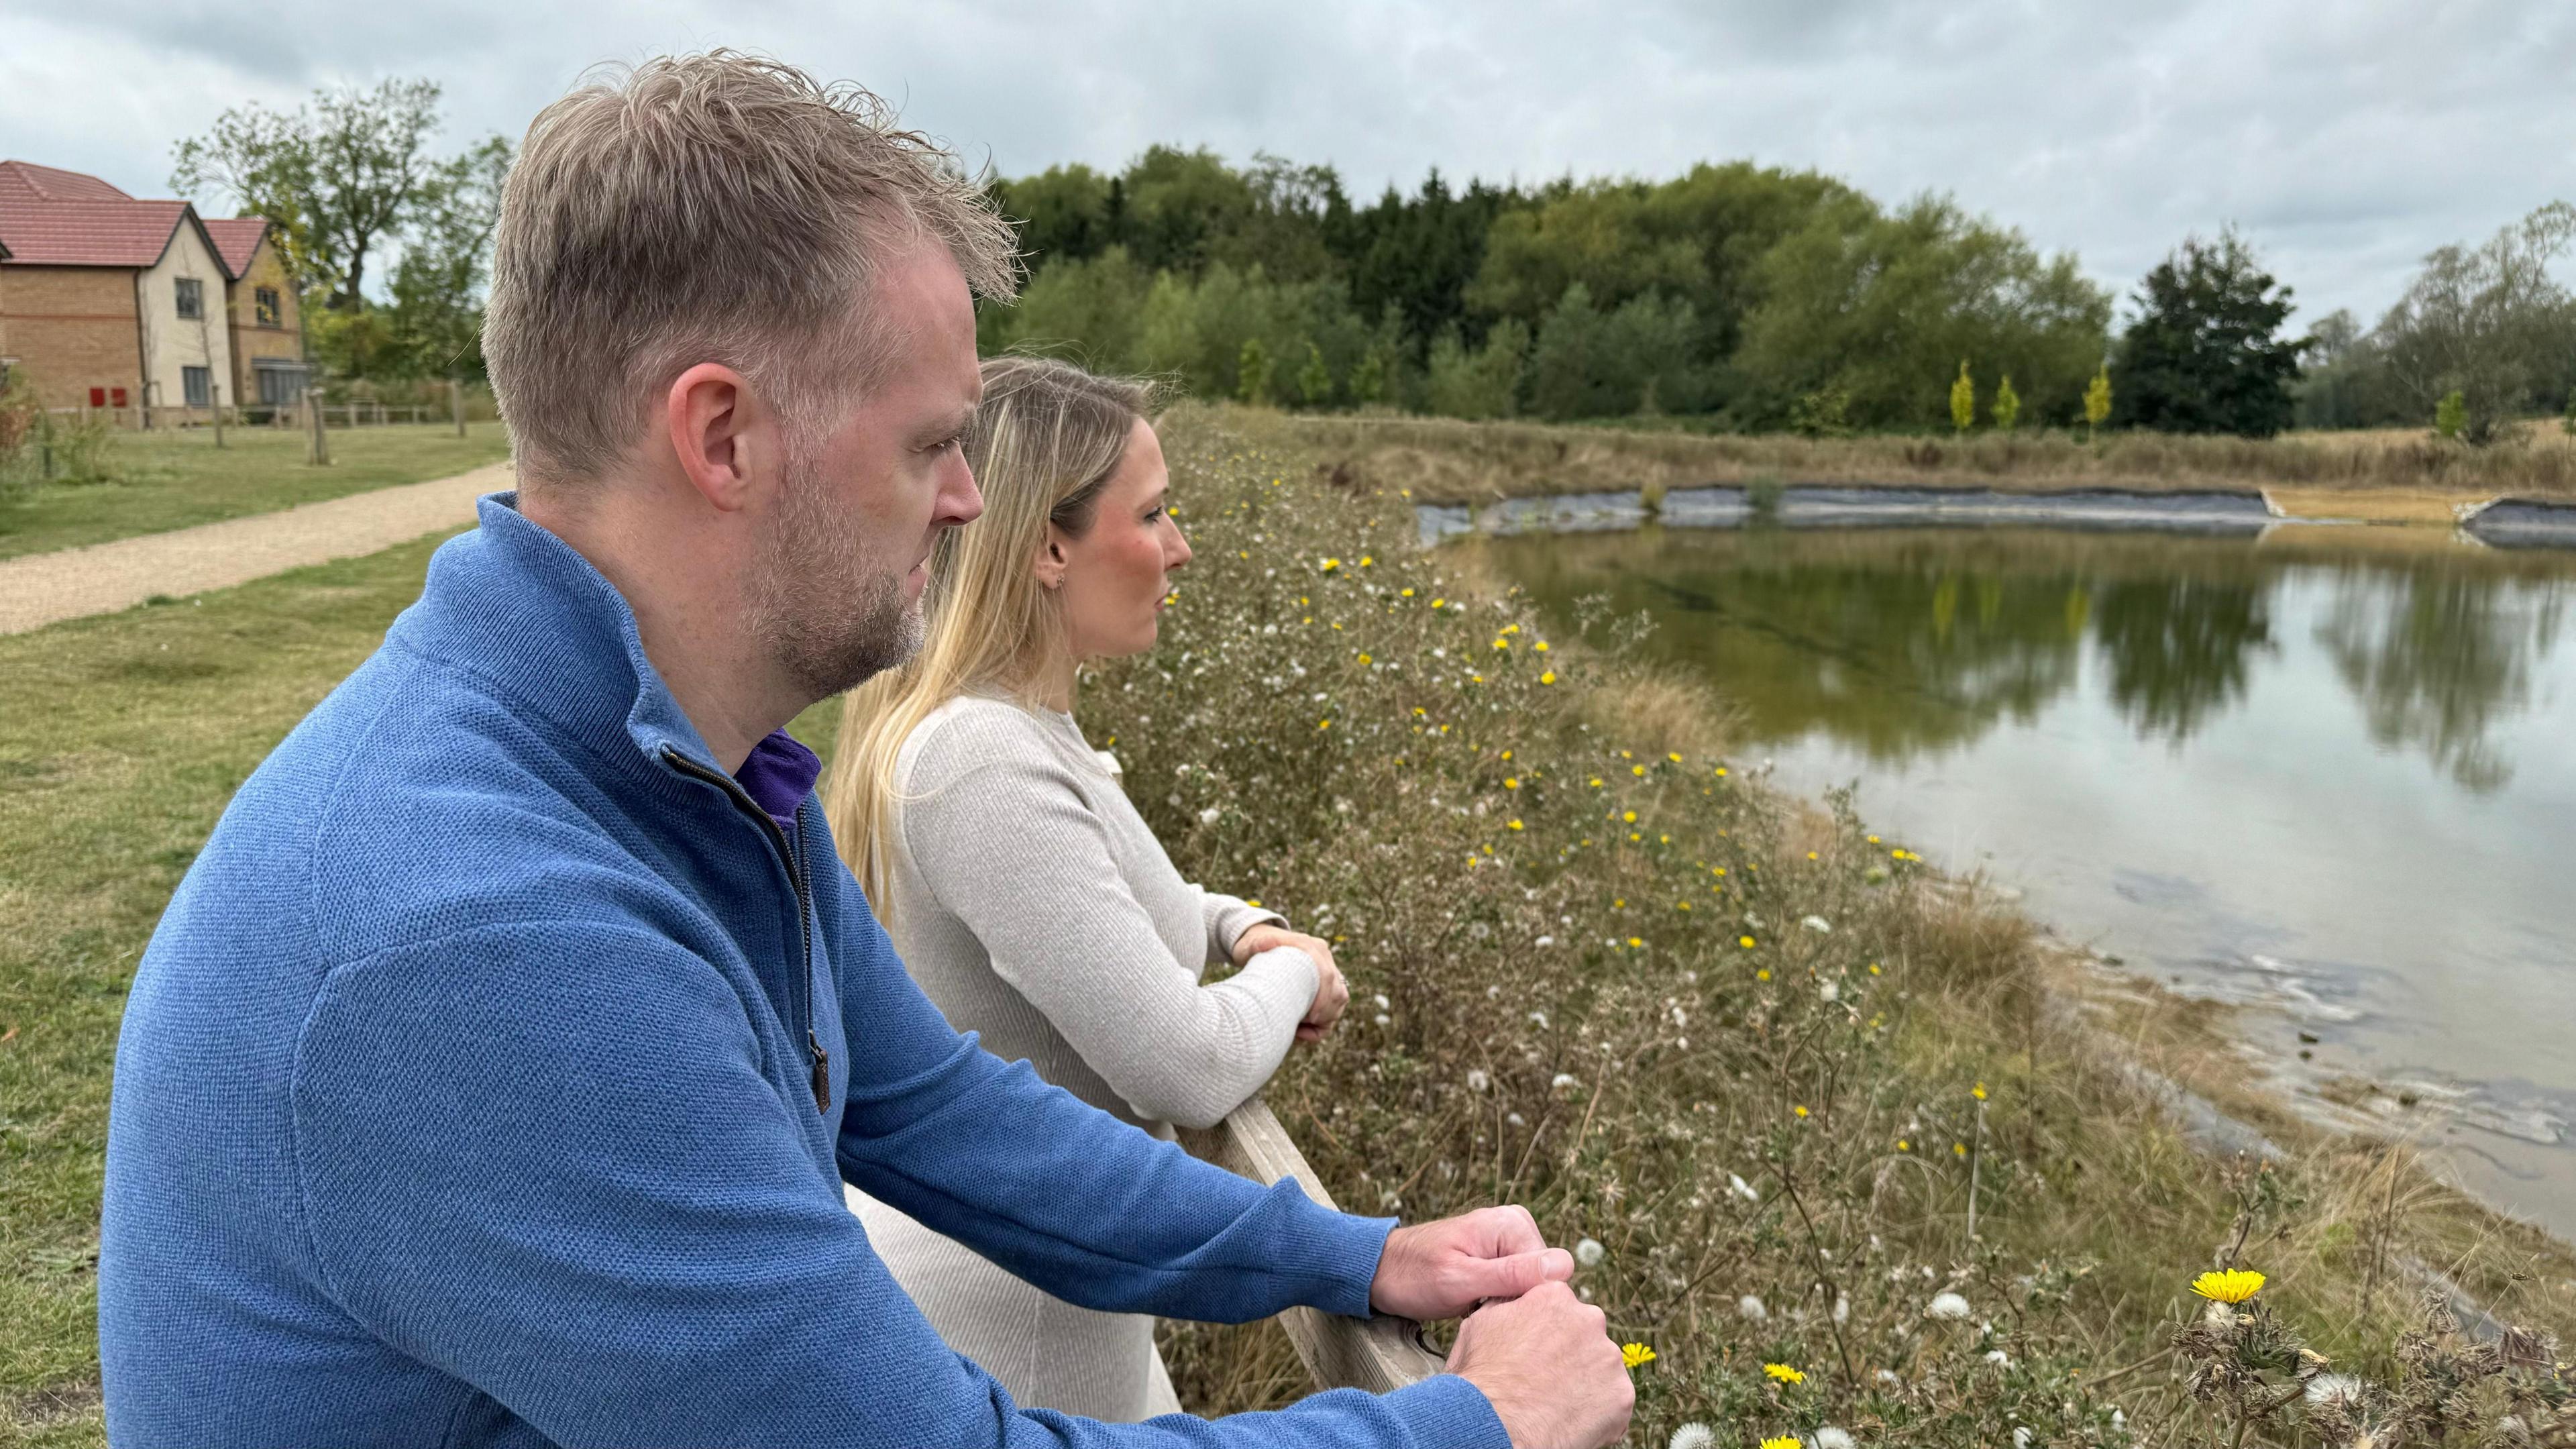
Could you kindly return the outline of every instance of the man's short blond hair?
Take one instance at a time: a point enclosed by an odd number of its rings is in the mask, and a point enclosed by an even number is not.
[[[865,300],[887,257],[918,240],[943,245],[978,295],[1008,301],[1019,281],[1014,235],[952,153],[923,134],[898,128],[885,101],[855,84],[824,85],[778,61],[720,51],[656,59],[591,81],[545,109],[531,125],[503,193],[484,332],[485,358],[527,483],[596,477],[630,453],[659,390],[688,367],[713,361],[737,368],[791,413],[791,427],[813,427],[836,400],[853,398],[881,374],[893,341],[867,324]]]

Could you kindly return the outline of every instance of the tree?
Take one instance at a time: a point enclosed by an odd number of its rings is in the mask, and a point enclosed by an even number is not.
[[[2549,389],[2561,384],[2576,347],[2576,299],[2549,274],[2549,267],[2576,242],[2576,206],[2557,201],[2540,208],[2475,249],[2447,246],[2428,255],[2422,272],[2373,335],[2395,386],[2410,402],[2416,419],[2456,391],[2464,408],[2460,437],[2475,445],[2496,440]]]
[[[511,156],[509,143],[496,136],[435,169],[393,275],[389,324],[395,355],[390,372],[421,377],[481,377],[484,371],[480,342],[483,287],[488,278],[491,242]]]
[[[2063,254],[2043,257],[2018,234],[1970,216],[1943,199],[1922,199],[1888,215],[1857,195],[1818,207],[1808,222],[1767,251],[1753,272],[1760,299],[1745,316],[1741,344],[1730,358],[1730,410],[1748,425],[1774,423],[1798,396],[1829,385],[1847,389],[1855,425],[1918,427],[1945,416],[1945,384],[1958,357],[2013,374],[2026,406],[2055,417],[2070,415],[2104,350],[2112,300]]]
[[[1513,416],[1518,412],[1520,384],[1531,339],[1529,329],[1516,319],[1507,319],[1491,328],[1481,349],[1468,350],[1455,331],[1444,332],[1430,348],[1425,379],[1426,401],[1433,412],[1472,420]]]
[[[2290,424],[2294,410],[2291,389],[2307,339],[2278,336],[2292,308],[2291,291],[2262,270],[2252,249],[2231,227],[2212,243],[2192,236],[2147,275],[2137,298],[2141,311],[2122,338],[2112,364],[2117,394],[2116,415],[2122,424],[2189,433],[2232,433],[2268,438]]]
[[[1647,293],[1607,312],[1594,306],[1587,286],[1574,282],[1541,323],[1529,361],[1529,394],[1533,411],[1552,419],[1629,416],[1649,407],[1690,410],[1698,405],[1697,371],[1690,362],[1696,319],[1688,302]]]
[[[1998,430],[2009,434],[2015,427],[2021,406],[2019,395],[2014,390],[2008,372],[2002,376],[1992,407],[1992,417]]]
[[[2083,414],[2088,430],[2088,440],[2097,432],[2099,427],[2109,416],[2112,404],[2112,391],[2106,363],[2097,373],[2086,389],[2083,402]]]
[[[1362,356],[1350,376],[1349,387],[1353,403],[1366,405],[1383,401],[1386,393],[1387,369],[1380,349],[1373,347]]]
[[[1957,375],[1949,390],[1949,411],[1956,432],[1963,436],[1974,424],[1974,388],[1967,359],[1961,358]]]
[[[2459,440],[2468,424],[2468,409],[2464,393],[2456,388],[2437,402],[2434,413],[2433,425],[2436,435],[2446,440]]]
[[[246,210],[266,217],[280,228],[286,265],[301,285],[323,289],[328,307],[344,312],[359,309],[369,258],[413,222],[441,174],[426,147],[437,127],[440,86],[428,80],[386,79],[369,92],[350,87],[317,89],[310,103],[290,113],[273,112],[255,102],[223,112],[207,135],[180,142],[171,185],[185,195],[213,186],[229,194]]]
[[[1270,401],[1273,366],[1270,356],[1258,337],[1244,340],[1239,353],[1236,394],[1238,400],[1246,404],[1261,405]]]
[[[1295,379],[1302,401],[1310,408],[1324,407],[1330,400],[1333,384],[1332,376],[1321,349],[1310,340],[1306,345],[1306,359]]]

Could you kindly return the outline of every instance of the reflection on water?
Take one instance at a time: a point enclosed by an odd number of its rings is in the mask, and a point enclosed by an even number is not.
[[[2467,578],[2409,573],[2396,588],[2343,584],[2319,636],[2347,685],[2363,701],[2372,735],[2385,745],[2408,744],[2421,748],[2466,788],[2494,790],[2511,779],[2512,766],[2487,739],[2487,723],[2501,711],[2520,709],[2528,703],[2534,660],[2552,653],[2565,596],[2564,580],[2550,580],[2533,589]]]
[[[2491,1196],[2576,1234],[2576,1052],[2576,920],[2565,910],[2568,824],[2576,819],[2576,647],[2560,636],[2576,587],[2576,551],[2494,552],[2393,530],[2288,530],[2263,539],[2005,531],[1678,531],[1474,542],[1566,630],[1586,595],[1659,618],[1645,652],[1704,671],[1741,710],[1746,755],[1773,757],[1782,783],[1805,792],[1859,778],[1864,811],[1952,866],[1984,866],[2028,892],[2040,916],[2193,989],[2261,1005],[2322,1040],[2303,1082],[2362,1077],[2453,1108],[2426,1128]]]

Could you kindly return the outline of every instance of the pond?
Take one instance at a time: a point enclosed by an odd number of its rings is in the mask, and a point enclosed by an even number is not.
[[[2247,1004],[2254,1041],[2309,1111],[2415,1135],[2488,1200],[2573,1238],[2576,1231],[2576,617],[2576,550],[2494,550],[2438,530],[2291,527],[2209,534],[1969,529],[1667,529],[1476,540],[1497,575],[1527,588],[1555,629],[1569,632],[1587,595],[1658,621],[1642,652],[1703,673],[1740,709],[1738,755],[1805,796],[1857,780],[1863,816],[1950,870],[1984,870],[2044,922],[2181,990]]]

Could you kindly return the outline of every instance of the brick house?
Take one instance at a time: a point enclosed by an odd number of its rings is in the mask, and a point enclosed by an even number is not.
[[[294,297],[261,218],[206,222],[183,200],[138,200],[97,177],[18,161],[0,161],[0,368],[25,374],[44,406],[112,408],[138,424],[170,423],[209,416],[212,406],[292,400],[304,377]]]

